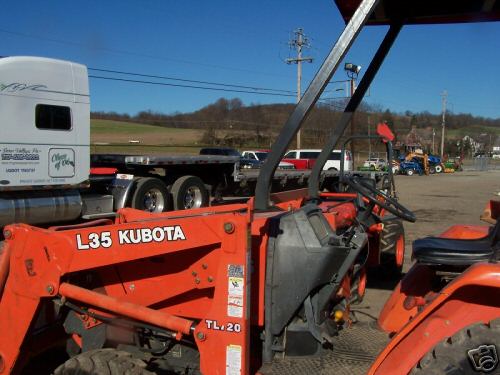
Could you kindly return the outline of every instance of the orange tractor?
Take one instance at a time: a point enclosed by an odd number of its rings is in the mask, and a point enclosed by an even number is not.
[[[370,374],[393,374],[492,373],[498,366],[500,287],[498,203],[492,202],[488,219],[494,227],[457,226],[440,236],[415,241],[413,267],[397,287],[386,304],[376,326],[358,326],[351,313],[353,303],[364,294],[364,270],[370,255],[370,228],[385,222],[381,210],[404,220],[415,221],[415,215],[384,190],[377,189],[370,181],[352,175],[342,180],[356,193],[320,194],[320,171],[346,127],[404,23],[420,23],[492,20],[500,19],[500,7],[493,1],[416,1],[336,1],[348,25],[280,133],[259,175],[255,197],[245,203],[156,214],[122,208],[114,222],[106,219],[78,225],[42,229],[19,223],[5,227],[0,259],[0,373],[117,374],[315,374],[348,371],[341,353],[347,344],[361,349],[368,345],[381,354],[371,363]],[[333,75],[359,31],[367,23],[391,25],[338,124],[315,164],[306,190],[269,195],[272,176],[291,141]],[[367,355],[358,350],[350,361],[368,364]],[[389,142],[392,136],[387,127],[380,126],[379,135]]]

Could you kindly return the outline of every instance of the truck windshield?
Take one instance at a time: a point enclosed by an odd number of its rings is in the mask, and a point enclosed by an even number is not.
[[[339,152],[332,152],[329,157],[329,160],[340,160],[341,158],[341,153]]]
[[[268,154],[269,153],[263,152],[256,152],[255,154],[257,158],[259,161],[263,161],[267,158]]]
[[[300,156],[304,159],[315,159],[319,157],[320,152],[311,152],[301,151]]]

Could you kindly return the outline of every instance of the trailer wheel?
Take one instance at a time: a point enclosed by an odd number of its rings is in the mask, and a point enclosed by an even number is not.
[[[54,371],[54,375],[77,375],[81,374],[90,375],[120,375],[124,374],[131,375],[153,375],[154,373],[147,370],[146,365],[142,360],[133,357],[130,353],[113,349],[99,349],[82,353],[70,359],[60,366]]]
[[[209,200],[209,194],[202,180],[195,176],[183,176],[176,180],[172,186],[171,191],[173,198],[173,202],[174,210],[181,210],[208,206]]]
[[[377,274],[378,274],[379,278],[387,280],[397,280],[401,278],[404,261],[405,239],[403,223],[399,220],[394,220],[385,223],[382,231],[380,235],[379,245],[380,257],[380,263]]]
[[[436,165],[435,168],[436,173],[442,173],[443,171],[443,167],[440,165]]]
[[[500,345],[500,319],[496,319],[487,324],[479,323],[469,326],[461,330],[449,338],[444,339],[425,355],[418,363],[416,367],[412,370],[411,374],[466,374],[493,373],[498,368]]]
[[[133,194],[131,206],[137,209],[150,212],[161,212],[169,210],[169,195],[167,187],[160,179],[147,177],[138,179],[135,190]]]

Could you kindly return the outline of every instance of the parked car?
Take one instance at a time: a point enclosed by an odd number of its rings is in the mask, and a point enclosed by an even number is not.
[[[320,149],[302,149],[298,150],[291,150],[286,153],[282,161],[293,163],[297,169],[311,169],[314,165],[315,161],[318,157],[321,151]],[[340,170],[341,150],[333,150],[323,168],[323,170]],[[352,155],[350,151],[346,150],[344,160],[344,170],[348,171],[352,171],[353,167],[352,159]]]
[[[381,170],[385,168],[387,166],[387,162],[385,159],[379,158],[370,158],[366,160],[365,160],[363,164],[363,167],[370,168],[372,167],[377,170]]]
[[[243,156],[235,149],[227,147],[209,147],[205,148],[201,148],[199,154],[202,155],[209,155],[232,156],[240,156],[240,168],[248,169],[259,168],[262,164],[259,160],[251,159],[247,158]]]
[[[244,151],[242,152],[242,156],[247,159],[251,159],[260,161],[262,164],[266,159],[270,150],[247,150],[249,151]],[[291,163],[283,161],[279,163],[278,168],[283,169],[295,169],[295,165]]]

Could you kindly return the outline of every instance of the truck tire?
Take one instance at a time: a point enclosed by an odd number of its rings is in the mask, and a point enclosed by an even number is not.
[[[495,319],[488,324],[478,323],[467,327],[461,330],[452,336],[441,341],[421,359],[411,373],[419,375],[428,374],[459,374],[498,373],[498,357],[500,349],[500,319]]]
[[[389,280],[397,280],[401,279],[404,261],[405,241],[404,227],[401,220],[397,219],[385,223],[382,231],[380,235],[379,245],[380,261],[377,274],[380,279]]]
[[[171,189],[174,210],[181,210],[208,206],[209,202],[209,194],[202,180],[195,176],[182,176],[175,181]]]
[[[155,213],[167,211],[170,209],[168,188],[162,181],[156,178],[147,177],[138,179],[132,198],[131,207],[141,210]]]
[[[408,176],[412,176],[414,174],[414,170],[412,169],[408,169],[406,172],[406,173]]]
[[[88,375],[153,375],[154,373],[147,370],[146,365],[142,360],[133,357],[130,353],[113,349],[99,349],[82,353],[68,360],[54,371],[53,375],[79,375],[83,374]]]
[[[442,173],[443,171],[443,167],[440,165],[436,165],[435,168],[436,173]]]

